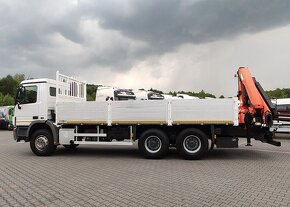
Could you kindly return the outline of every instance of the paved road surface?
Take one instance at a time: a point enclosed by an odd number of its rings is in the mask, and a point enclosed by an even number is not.
[[[290,140],[284,139],[280,148],[258,142],[253,142],[254,146],[246,148],[244,145],[245,141],[241,141],[239,149],[216,149],[208,153],[205,159],[198,161],[188,161],[180,159],[176,152],[172,150],[167,158],[160,160],[146,160],[139,155],[136,147],[110,147],[80,146],[76,151],[71,151],[59,146],[54,156],[48,157],[36,157],[30,150],[28,143],[18,144],[13,141],[11,132],[0,131],[0,206],[41,206],[139,206],[290,206]]]

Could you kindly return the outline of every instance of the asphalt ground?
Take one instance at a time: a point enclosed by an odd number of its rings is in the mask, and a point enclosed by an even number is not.
[[[253,140],[253,147],[245,147],[245,140],[240,140],[240,149],[215,149],[209,152],[203,160],[189,161],[181,159],[175,150],[170,150],[169,154],[165,159],[157,160],[151,160],[143,159],[139,154],[136,146],[128,147],[81,146],[75,150],[68,150],[59,145],[55,155],[48,157],[37,157],[31,151],[28,143],[22,144],[14,142],[11,131],[0,131],[0,206],[41,206],[139,206],[281,206],[290,206],[290,139],[281,139],[282,147],[276,147]]]

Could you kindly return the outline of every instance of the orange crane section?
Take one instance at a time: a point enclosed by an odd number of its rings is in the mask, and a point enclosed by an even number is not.
[[[249,68],[245,67],[240,67],[237,72],[239,81],[238,82],[238,97],[240,101],[239,116],[239,123],[245,125],[246,128],[252,125],[261,125],[270,126],[272,123],[273,117],[272,113],[265,100],[260,91],[258,90],[257,85],[255,80],[250,73]]]

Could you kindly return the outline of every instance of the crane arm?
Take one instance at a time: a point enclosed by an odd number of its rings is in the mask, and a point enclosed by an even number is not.
[[[239,118],[239,124],[245,124],[246,128],[252,125],[258,125],[260,124],[268,127],[272,125],[273,117],[275,110],[259,83],[253,78],[249,70],[249,68],[245,67],[240,67],[237,72],[238,76],[238,97],[240,101]]]

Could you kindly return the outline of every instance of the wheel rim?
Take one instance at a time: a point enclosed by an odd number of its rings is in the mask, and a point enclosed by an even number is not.
[[[48,138],[43,135],[41,135],[37,137],[35,141],[35,146],[37,150],[41,151],[45,150],[48,145]]]
[[[200,138],[194,135],[190,135],[186,137],[183,142],[183,148],[189,153],[194,153],[198,152],[201,148],[201,142]]]
[[[152,153],[156,153],[161,149],[162,145],[161,139],[159,137],[155,136],[150,136],[146,138],[145,143],[145,147],[148,152]]]

